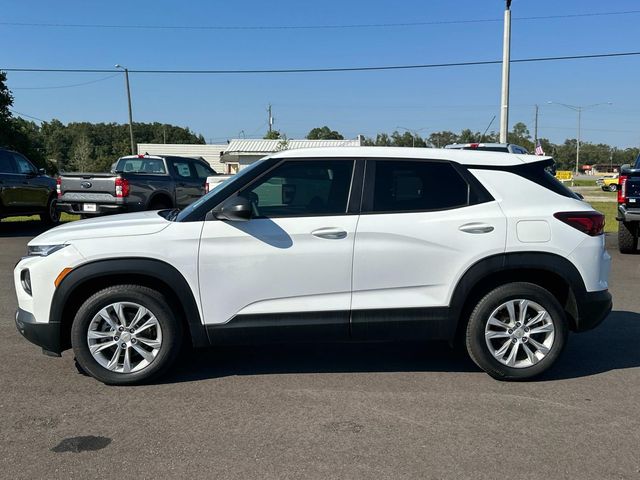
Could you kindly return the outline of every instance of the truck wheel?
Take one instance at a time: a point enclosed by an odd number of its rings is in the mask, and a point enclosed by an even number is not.
[[[466,345],[471,358],[481,368],[494,378],[502,380],[520,380],[532,378],[547,370],[558,358],[565,344],[568,331],[564,312],[556,298],[540,286],[530,283],[519,282],[503,285],[493,290],[478,302],[470,317],[466,333]]]
[[[610,184],[608,188],[609,191],[612,192],[616,192],[618,189],[618,184]]]
[[[161,375],[173,364],[180,350],[183,336],[182,325],[162,294],[149,288],[138,285],[117,285],[101,290],[93,295],[80,307],[73,321],[71,332],[71,341],[75,356],[80,368],[101,382],[112,385],[129,385],[147,382]]]
[[[620,221],[618,224],[618,241],[620,253],[626,254],[635,253],[637,252],[638,235],[638,222],[626,222]]]
[[[57,199],[55,196],[51,196],[48,200],[45,212],[40,214],[40,218],[42,223],[49,226],[57,225],[60,220],[60,214],[57,210]]]

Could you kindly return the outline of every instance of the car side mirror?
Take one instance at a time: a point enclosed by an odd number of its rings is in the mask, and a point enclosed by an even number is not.
[[[237,221],[246,221],[250,220],[253,214],[253,208],[251,203],[247,198],[240,196],[235,196],[228,199],[211,211],[211,215],[215,218],[220,220]]]

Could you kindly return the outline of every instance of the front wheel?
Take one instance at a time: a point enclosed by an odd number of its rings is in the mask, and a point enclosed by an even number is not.
[[[164,297],[157,291],[138,285],[118,285],[101,290],[85,301],[76,314],[71,328],[71,342],[79,367],[90,375],[106,384],[119,385],[137,384],[149,381],[164,373],[174,362],[179,352],[182,340],[182,326]]]
[[[48,200],[45,212],[41,213],[40,216],[41,221],[46,225],[52,226],[58,224],[60,220],[60,214],[57,208],[57,199],[55,196],[51,196]]]
[[[608,190],[611,192],[616,192],[618,189],[618,185],[616,184],[611,184],[608,186]]]
[[[475,307],[470,317],[466,333],[466,341],[467,349],[473,361],[481,368],[494,378],[504,380],[525,380],[539,375],[550,367],[558,358],[566,342],[568,332],[565,314],[555,297],[538,285],[521,282],[501,286],[495,289],[482,298]]]

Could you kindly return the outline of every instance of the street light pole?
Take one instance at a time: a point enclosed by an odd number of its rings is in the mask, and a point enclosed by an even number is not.
[[[129,70],[116,63],[115,68],[121,69],[124,71],[125,77],[127,95],[128,103],[129,127],[131,147],[131,154],[135,156],[136,152],[133,131],[132,108],[130,88],[128,71]]]
[[[508,143],[508,137],[509,103],[510,62],[510,51],[511,29],[511,0],[506,0],[506,7],[504,15],[503,53],[502,72],[502,86],[500,124],[500,143]]]
[[[415,139],[419,132],[426,129],[428,127],[424,127],[416,130],[415,129],[411,129],[404,127],[400,126],[396,126],[397,130],[398,129],[404,130],[412,134],[412,148],[415,148]]]
[[[581,141],[581,119],[582,111],[588,109],[603,105],[612,105],[612,102],[607,102],[599,103],[583,106],[579,106],[566,104],[558,102],[548,101],[547,104],[556,104],[577,112],[577,130],[576,161],[575,170],[576,176],[579,172],[580,147]]]

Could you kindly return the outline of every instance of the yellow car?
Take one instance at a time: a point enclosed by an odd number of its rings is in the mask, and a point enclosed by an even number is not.
[[[618,174],[611,176],[603,177],[596,180],[596,185],[600,186],[604,191],[616,192],[618,189]]]

